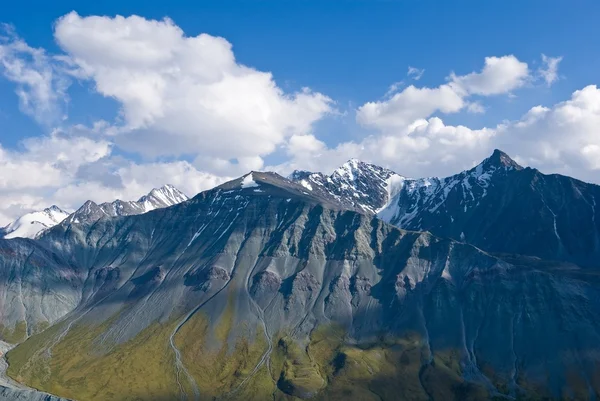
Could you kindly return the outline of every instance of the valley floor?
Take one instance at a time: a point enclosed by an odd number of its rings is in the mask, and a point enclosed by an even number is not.
[[[12,401],[16,400],[23,401],[64,401],[65,399],[52,396],[48,394],[25,386],[13,380],[6,375],[8,364],[4,356],[14,345],[1,341],[0,342],[0,401]]]

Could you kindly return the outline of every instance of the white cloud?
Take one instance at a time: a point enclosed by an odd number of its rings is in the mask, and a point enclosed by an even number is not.
[[[329,146],[313,133],[313,124],[335,110],[332,99],[306,88],[289,94],[277,85],[272,75],[238,63],[228,40],[204,34],[189,38],[171,20],[154,21],[138,17],[81,17],[73,12],[56,21],[55,38],[66,54],[51,56],[41,49],[34,49],[9,31],[0,41],[0,69],[3,75],[16,84],[22,110],[47,126],[63,116],[69,76],[90,82],[100,95],[116,100],[122,111],[113,122],[99,121],[90,128],[76,124],[52,131],[49,135],[23,140],[18,151],[0,147],[0,226],[25,212],[54,204],[74,210],[90,197],[96,202],[138,198],[153,188],[169,183],[192,195],[252,170],[275,169],[285,174],[296,168],[329,172],[352,156],[383,165],[409,176],[448,175],[474,165],[499,147],[520,161],[550,172],[560,172],[596,182],[600,161],[600,89],[591,85],[573,93],[569,100],[553,105],[533,107],[518,120],[480,129],[445,124],[441,114],[486,112],[485,97],[512,93],[534,81],[527,64],[512,55],[486,58],[482,70],[460,76],[452,73],[440,86],[428,88],[395,83],[381,100],[365,103],[356,110],[356,122],[373,130],[368,137]],[[557,80],[560,58],[541,57],[544,65],[534,76],[549,85]],[[264,157],[283,147],[288,159],[276,167],[264,166]],[[131,161],[116,155],[115,149],[141,153],[145,161]],[[417,81],[425,71],[409,67],[408,76]],[[188,160],[156,161],[155,157],[182,155]]]
[[[548,86],[550,86],[559,79],[558,72],[558,68],[559,64],[562,60],[562,57],[549,57],[543,54],[542,55],[542,62],[544,66],[538,69],[538,73]]]
[[[417,87],[412,84],[389,98],[390,94],[396,92],[397,88],[395,84],[388,90],[383,100],[365,103],[357,109],[357,122],[363,126],[375,128],[382,131],[399,130],[405,130],[407,126],[416,120],[428,118],[438,112],[447,114],[459,112],[465,108],[472,113],[482,113],[486,110],[483,105],[477,101],[468,102],[468,98],[474,95],[489,96],[493,95],[506,94],[524,85],[530,78],[528,65],[518,60],[514,55],[499,57],[486,57],[482,72],[473,72],[463,76],[458,76],[453,73],[448,77],[448,82],[435,88]],[[409,75],[417,76],[418,70],[409,66]]]
[[[155,188],[170,183],[191,196],[222,183],[228,177],[222,177],[200,171],[186,161],[138,163],[112,155],[113,145],[106,140],[74,135],[64,132],[56,131],[47,136],[29,138],[22,141],[20,150],[6,150],[0,146],[0,228],[18,216],[33,210],[39,210],[54,204],[68,210],[76,209],[89,199],[99,202],[110,201],[117,199],[136,199]],[[83,130],[79,129],[74,131],[81,135]]]
[[[174,186],[189,196],[194,196],[201,191],[215,187],[229,178],[219,177],[199,171],[187,162],[183,161],[140,164],[134,162],[116,163],[112,166],[114,168],[113,173],[119,177],[120,185],[116,186],[108,186],[101,182],[89,179],[75,180],[67,185],[59,187],[50,197],[53,203],[69,208],[75,209],[91,198],[96,202],[109,202],[117,199],[134,200],[149,192],[153,188],[160,187],[168,183]]]
[[[450,76],[451,85],[458,91],[470,94],[488,96],[508,93],[525,85],[529,77],[529,69],[527,63],[519,61],[514,55],[499,57],[486,57],[484,67],[480,73],[473,72],[463,76],[458,76],[453,73]]]
[[[306,138],[310,146],[299,146],[291,141],[289,145],[291,160],[280,165],[269,167],[288,175],[294,169],[330,172],[350,158],[357,158],[391,168],[403,175],[417,177],[445,174],[472,166],[475,162],[487,156],[487,147],[496,133],[496,129],[473,130],[464,126],[446,126],[440,118],[433,117],[429,119],[419,119],[410,124],[401,132],[390,132],[379,135],[372,135],[359,142],[344,142],[332,148],[328,148],[316,138]]]
[[[415,67],[409,66],[408,69],[407,76],[408,76],[415,80],[420,80],[420,79],[423,75],[425,71],[425,69],[419,69]]]
[[[64,117],[64,107],[68,99],[66,92],[69,82],[64,75],[57,72],[58,64],[42,49],[33,48],[15,34],[13,28],[7,25],[0,25],[0,72],[4,77],[17,85],[16,90],[21,110],[25,113],[33,117],[42,124],[51,126]]]
[[[290,142],[289,148],[309,149],[309,151],[290,151],[291,160],[273,167],[286,175],[294,169],[306,169],[316,171],[330,171],[350,158],[354,157],[389,167],[401,174],[414,177],[433,176],[447,176],[471,167],[489,155],[496,148],[502,149],[522,164],[537,168],[546,173],[559,173],[576,177],[590,182],[599,183],[600,155],[600,89],[593,84],[573,93],[570,99],[551,106],[534,106],[518,120],[505,122],[493,127],[474,129],[464,126],[448,126],[438,117],[416,120],[399,129],[383,131],[357,142],[345,142],[329,149],[316,138],[303,138],[310,146]]]
[[[480,114],[485,113],[485,107],[479,102],[469,102],[467,106],[467,111],[470,113],[476,114]]]
[[[93,81],[98,92],[104,96],[115,99],[121,105],[124,122],[119,128],[114,140],[120,148],[150,156],[193,154],[198,156],[226,160],[255,160],[272,152],[290,136],[310,133],[313,123],[332,111],[332,101],[326,96],[306,88],[294,93],[285,93],[275,82],[271,74],[242,65],[235,60],[231,45],[226,39],[205,34],[189,37],[169,19],[158,21],[135,16],[127,17],[81,17],[73,12],[59,19],[55,26],[55,36],[59,44],[79,69],[79,75]]]
[[[450,85],[442,85],[436,88],[418,88],[412,85],[386,100],[366,103],[357,109],[357,120],[359,124],[384,130],[404,127],[418,119],[427,117],[438,111],[445,113],[452,113],[457,112],[463,108],[465,103],[461,95],[454,90]]]
[[[29,188],[46,188],[59,186],[65,184],[76,172],[80,165],[95,161],[109,154],[111,145],[105,141],[96,141],[83,137],[69,138],[55,132],[48,136],[27,139],[22,142],[23,151],[8,151],[0,147],[0,189],[7,190],[23,190]]]

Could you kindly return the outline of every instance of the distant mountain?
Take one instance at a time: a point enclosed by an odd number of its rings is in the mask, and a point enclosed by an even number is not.
[[[103,217],[130,216],[145,213],[149,211],[174,205],[190,199],[176,188],[170,185],[166,185],[162,187],[154,189],[148,194],[135,201],[125,201],[119,200],[98,204],[92,201],[88,201],[75,212],[65,219],[65,224],[78,223],[85,221],[95,221]]]
[[[5,227],[0,232],[0,238],[4,237],[4,238],[8,239],[20,237],[25,238],[34,238],[42,231],[58,224],[70,215],[55,205],[42,211],[32,212],[24,215],[19,218]]]
[[[394,198],[377,216],[401,228],[410,230],[429,231],[439,236],[448,237],[472,244],[487,251],[538,256],[545,259],[564,260],[588,267],[600,267],[600,220],[595,217],[600,214],[600,186],[557,174],[547,175],[531,168],[523,168],[503,152],[496,149],[492,155],[474,168],[446,178],[431,178],[405,181]]]
[[[38,240],[0,240],[0,310],[4,339],[30,338],[7,354],[9,375],[35,388],[78,400],[171,399],[220,399],[243,400],[286,399],[434,400],[537,399],[555,398],[586,399],[599,394],[600,281],[595,271],[579,269],[573,265],[517,256],[499,258],[468,244],[427,233],[402,230],[368,214],[344,209],[332,193],[313,190],[272,173],[253,172],[174,206],[139,215],[122,216],[62,224],[44,232]],[[508,174],[517,168],[503,168],[498,174]]]
[[[96,220],[103,216],[113,217],[140,214],[153,210],[174,205],[189,199],[186,195],[171,185],[166,185],[160,188],[156,188],[146,195],[142,196],[138,201],[126,201],[118,200],[108,203],[97,204],[92,201],[88,201],[74,213],[70,214],[55,206],[39,211],[26,214],[0,230],[0,238],[10,239],[19,237],[35,239],[42,231],[52,227],[64,221],[68,223],[79,222],[87,219]]]
[[[406,178],[399,175],[390,170],[354,159],[351,159],[328,176],[323,174],[297,170],[290,175],[289,179],[300,184],[311,191],[322,192],[334,197],[344,207],[372,214],[383,208],[402,187]]]

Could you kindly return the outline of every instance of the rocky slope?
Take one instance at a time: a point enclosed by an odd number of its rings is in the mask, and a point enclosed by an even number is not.
[[[332,194],[316,192],[273,174],[253,173],[172,207],[132,216],[114,217],[101,216],[97,221],[64,222],[45,233],[38,241],[0,241],[3,249],[21,256],[1,259],[32,293],[33,283],[44,289],[46,275],[57,282],[51,287],[65,294],[47,294],[57,306],[65,298],[71,310],[46,330],[31,337],[8,354],[10,376],[52,394],[78,399],[211,399],[217,397],[232,399],[412,399],[416,400],[487,399],[492,396],[530,395],[584,399],[600,394],[598,346],[600,342],[600,276],[591,270],[521,257],[499,259],[465,243],[399,229],[371,216],[345,209]],[[33,268],[39,259],[61,270]],[[25,313],[28,328],[34,325],[35,315]],[[39,282],[29,278],[31,270],[41,275]],[[29,252],[38,259],[25,259]]]

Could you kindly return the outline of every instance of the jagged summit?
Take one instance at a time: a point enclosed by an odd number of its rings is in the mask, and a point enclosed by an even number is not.
[[[165,207],[188,200],[188,196],[186,195],[175,187],[172,185],[168,184],[161,187],[152,189],[148,194],[141,197],[138,201],[138,203],[149,203],[149,207],[163,205],[159,207]]]
[[[119,200],[98,204],[90,200],[86,201],[76,212],[72,214],[65,220],[65,224],[78,223],[86,221],[96,221],[103,217],[107,217],[126,216],[140,214],[157,209],[171,206],[180,203],[189,199],[188,197],[172,185],[166,185],[159,188],[155,188],[146,195],[142,196],[138,201],[125,201]]]
[[[352,158],[328,175],[297,170],[292,173],[289,178],[311,191],[320,191],[328,194],[347,208],[367,213],[375,213],[387,204],[397,192],[405,178],[388,169],[356,159]]]
[[[507,154],[499,149],[495,149],[492,154],[492,155],[485,159],[480,164],[484,169],[497,168],[513,169],[520,170],[524,168],[522,167]]]

